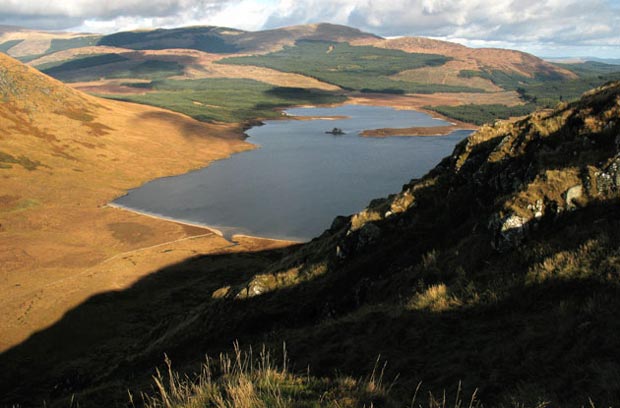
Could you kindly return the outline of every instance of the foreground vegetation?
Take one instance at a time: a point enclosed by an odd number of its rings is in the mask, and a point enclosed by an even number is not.
[[[246,79],[209,78],[194,80],[163,80],[145,84],[139,83],[130,85],[148,90],[146,94],[117,96],[116,99],[146,104],[165,108],[188,115],[200,121],[242,122],[259,118],[264,119],[278,118],[281,114],[275,109],[296,105],[336,103],[346,100],[343,96],[321,91],[298,88],[276,87],[257,81]]]
[[[298,41],[295,46],[265,55],[238,57],[228,57],[218,63],[256,66],[305,75],[339,86],[344,89],[366,92],[401,93],[465,92],[478,92],[482,90],[468,87],[418,83],[391,79],[389,76],[407,70],[427,66],[439,66],[448,61],[448,57],[432,54],[413,54],[398,50],[383,49],[370,46],[352,46],[346,43],[339,43],[319,41]]]
[[[167,358],[163,374],[159,369],[154,377],[155,389],[154,394],[143,394],[142,398],[146,408],[199,408],[203,407],[232,408],[270,407],[291,408],[329,407],[334,408],[374,407],[402,407],[390,395],[395,382],[387,382],[384,377],[385,363],[381,366],[378,358],[371,374],[360,379],[344,376],[335,379],[311,377],[309,370],[303,374],[293,374],[288,367],[285,348],[282,363],[277,365],[264,347],[255,359],[252,352],[242,352],[236,343],[233,357],[223,353],[215,360],[208,357],[196,378],[192,379],[187,376],[181,376],[173,370],[171,361]],[[448,402],[445,393],[437,399],[431,392],[424,396],[419,383],[411,397],[409,407],[448,408],[471,408],[482,406],[476,399],[476,389],[467,398],[459,385],[455,396]],[[133,403],[133,397],[130,393],[130,398]]]

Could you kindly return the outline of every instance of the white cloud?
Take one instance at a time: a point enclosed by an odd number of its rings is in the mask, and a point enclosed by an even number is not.
[[[263,28],[272,10],[272,5],[259,0],[245,0],[240,2],[232,2],[227,4],[217,12],[200,20],[195,21],[196,24],[203,23],[219,26],[226,26],[254,31]]]

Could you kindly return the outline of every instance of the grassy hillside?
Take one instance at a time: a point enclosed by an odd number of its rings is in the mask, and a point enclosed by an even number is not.
[[[183,67],[179,62],[155,59],[133,59],[120,54],[108,53],[100,55],[80,57],[64,62],[57,62],[38,65],[37,68],[46,74],[65,82],[97,81],[103,78],[109,79],[116,78],[158,79],[183,74]]]
[[[454,106],[427,106],[426,109],[432,110],[450,118],[478,125],[482,125],[486,123],[490,123],[498,119],[507,119],[511,117],[515,117],[527,115],[536,109],[536,105],[532,103],[522,105],[510,106],[499,104],[469,104]]]
[[[336,103],[344,101],[344,97],[328,92],[287,87],[275,87],[265,83],[247,79],[236,79],[215,78],[195,80],[166,80],[149,83],[132,84],[132,86],[150,91],[144,94],[120,96],[116,97],[123,100],[161,107],[185,114],[202,121],[217,121],[238,123],[260,118],[267,119],[280,117],[280,113],[275,109],[296,105]]]
[[[525,115],[539,108],[554,108],[558,103],[576,101],[585,92],[608,82],[620,80],[620,66],[597,63],[587,64],[560,64],[565,68],[575,72],[579,77],[575,79],[557,79],[545,77],[529,78],[517,75],[508,75],[497,71],[492,75],[484,76],[479,72],[461,71],[461,75],[465,77],[470,76],[476,77],[481,75],[491,80],[497,85],[503,88],[517,91],[525,105],[513,106],[497,105],[483,105],[475,104],[455,106],[428,106],[427,108],[454,119],[476,124],[488,123],[498,119],[506,119]]]
[[[174,48],[185,48],[194,49],[211,53],[234,53],[240,49],[234,43],[227,41],[227,37],[237,35],[242,33],[242,31],[232,29],[213,27],[186,27],[188,28],[168,29],[160,29],[145,31],[140,31],[122,32],[109,35],[103,37],[98,41],[98,45],[112,46],[137,50],[151,49],[156,50]]]
[[[231,28],[206,26],[124,32],[104,36],[99,42],[100,45],[109,45],[138,50],[180,48],[193,49],[213,53],[262,52],[277,50],[287,45],[293,45],[296,40],[314,40],[343,42],[362,39],[375,39],[379,37],[361,31],[350,27],[323,23],[286,27],[276,29],[253,32],[248,32]]]
[[[44,54],[49,54],[65,50],[90,46],[97,45],[101,37],[102,36],[85,36],[81,37],[77,37],[66,39],[52,39],[51,41],[50,48]]]
[[[152,406],[193,406],[218,394],[233,407],[239,392],[263,398],[279,397],[308,406],[323,406],[334,400],[342,406],[408,406],[420,380],[425,393],[470,396],[477,389],[477,398],[487,406],[612,406],[618,402],[620,369],[617,310],[620,306],[618,234],[620,178],[616,138],[620,130],[620,82],[590,93],[576,103],[565,103],[552,112],[540,112],[516,123],[486,126],[458,145],[453,153],[422,179],[410,181],[398,194],[373,201],[367,209],[351,217],[337,217],[329,230],[308,244],[276,250],[196,256],[161,269],[127,289],[96,295],[66,314],[59,322],[0,356],[2,403],[41,401],[44,397],[51,406],[77,401],[84,407],[128,403],[127,389],[137,399],[141,391],[153,393],[151,376],[166,352],[180,373],[198,373],[205,356],[230,351],[232,342],[239,339],[242,349],[280,349],[285,341],[290,364],[286,372],[257,370],[254,377],[215,368],[202,382],[187,383],[180,402],[173,400],[176,383],[156,386],[171,393],[152,399]],[[394,386],[363,394],[378,357],[385,384]]]
[[[399,72],[419,67],[443,65],[449,58],[434,54],[412,54],[396,50],[389,50],[366,46],[352,46],[348,44],[319,41],[298,41],[294,47],[286,47],[282,50],[265,55],[241,57],[232,57],[221,60],[221,63],[266,67],[286,72],[293,72],[313,77],[325,82],[334,84],[348,90],[357,90],[365,92],[403,93],[408,92],[428,93],[445,91],[454,92],[481,91],[473,88],[444,85],[432,85],[394,80],[387,77]]]

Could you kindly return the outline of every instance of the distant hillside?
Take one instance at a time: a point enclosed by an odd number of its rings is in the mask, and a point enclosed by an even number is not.
[[[387,39],[349,27],[330,24],[310,24],[253,32],[221,27],[203,26],[121,32],[104,36],[87,34],[41,32],[17,29],[0,33],[0,52],[8,53],[54,77],[85,91],[115,98],[125,98],[129,95],[150,93],[144,89],[158,88],[157,81],[172,80],[224,79],[253,80],[279,87],[344,91],[348,93],[421,94],[427,95],[452,94],[438,98],[426,97],[428,102],[422,106],[453,119],[479,124],[489,121],[521,116],[541,107],[553,107],[560,101],[575,100],[586,90],[619,78],[614,66],[593,62],[582,64],[554,64],[524,52],[502,49],[470,48],[450,42],[414,37]],[[178,105],[172,100],[158,100],[156,105],[169,108]],[[184,84],[175,82],[180,87],[175,91],[183,91]],[[188,109],[176,109],[186,113]]]
[[[353,28],[323,23],[254,32],[250,32],[224,27],[201,26],[170,29],[141,30],[115,33],[106,36],[87,34],[49,32],[29,30],[7,26],[0,32],[0,51],[21,59],[29,60],[60,51],[90,46],[107,46],[137,50],[190,49],[213,53],[266,52],[279,49],[286,45],[292,45],[298,40],[318,40],[344,42],[355,40],[368,40],[381,38]]]
[[[4,30],[0,30],[0,52],[2,52],[25,61],[64,50],[96,45],[101,36],[90,34],[39,31],[7,26]]]
[[[607,64],[620,65],[620,58],[609,58],[587,57],[557,57],[555,58],[543,58],[547,61],[555,63],[569,64],[573,63],[577,63],[596,62]]]
[[[573,73],[556,66],[530,54],[518,51],[486,48],[469,48],[459,44],[419,37],[404,37],[396,39],[366,40],[356,42],[383,48],[396,49],[414,53],[436,53],[450,57],[454,60],[446,66],[442,73],[449,74],[443,81],[452,81],[465,76],[475,76],[486,79],[505,89],[511,85],[506,81],[510,78],[513,82],[526,81],[530,79],[572,79],[577,78]],[[420,70],[408,73],[408,75],[430,75],[431,73]]]
[[[321,40],[341,42],[365,39],[378,39],[379,37],[365,33],[353,28],[329,24],[314,24],[308,25],[287,27],[278,29],[254,32],[248,32],[235,29],[216,27],[192,27],[173,29],[161,29],[146,31],[123,32],[106,36],[100,39],[98,44],[138,50],[151,49],[165,49],[176,48],[193,49],[213,53],[261,52],[279,49],[285,45],[291,45],[300,40]]]
[[[187,27],[189,28],[167,29],[162,29],[139,31],[124,32],[108,35],[103,37],[98,41],[98,45],[118,47],[137,50],[151,49],[155,50],[179,48],[184,49],[193,49],[213,53],[233,53],[239,51],[239,47],[235,43],[234,39],[238,36],[243,34],[243,31],[231,29],[214,27]]]
[[[375,200],[361,213],[336,218],[329,230],[309,243],[288,249],[198,256],[164,268],[127,289],[96,295],[65,315],[59,322],[0,356],[2,403],[32,402],[43,399],[60,404],[78,400],[82,407],[123,404],[141,391],[152,393],[151,376],[166,354],[181,372],[194,373],[207,353],[215,357],[238,340],[243,347],[280,349],[284,341],[294,377],[273,373],[274,383],[249,380],[227,389],[223,397],[233,405],[241,389],[250,392],[248,399],[263,392],[271,398],[286,396],[289,406],[326,406],[335,399],[347,406],[408,406],[420,380],[423,395],[430,391],[467,400],[472,393],[487,406],[612,406],[618,402],[620,365],[617,311],[620,307],[619,269],[620,185],[618,135],[620,131],[620,82],[587,93],[580,101],[560,104],[555,110],[537,112],[519,121],[485,126],[457,146],[453,153],[421,179],[413,180],[392,196]],[[212,395],[211,381],[229,381],[237,377],[219,377],[216,370],[209,379],[182,390],[188,401],[171,404],[179,391],[162,384],[161,406],[192,406]],[[398,377],[391,387],[377,386],[378,371],[385,384]],[[359,377],[370,379],[363,389],[356,386]]]

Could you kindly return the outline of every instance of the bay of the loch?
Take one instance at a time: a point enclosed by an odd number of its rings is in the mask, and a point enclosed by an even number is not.
[[[358,136],[361,131],[371,129],[445,126],[449,123],[420,112],[375,106],[345,105],[340,107],[290,109],[286,113],[292,116],[321,118],[312,120],[287,120],[267,121],[265,125],[252,128],[248,131],[248,141],[257,145],[258,149],[235,154],[229,159],[218,161],[205,168],[182,175],[154,180],[116,200],[113,204],[132,210],[172,219],[209,226],[221,231],[228,238],[240,234],[282,239],[305,241],[317,236],[328,227],[335,216],[350,214],[363,209],[370,200],[396,191],[413,177],[420,177],[453,151],[454,146],[472,131],[468,130],[455,131],[447,136],[368,138]],[[335,128],[341,130],[344,134],[328,134]]]

